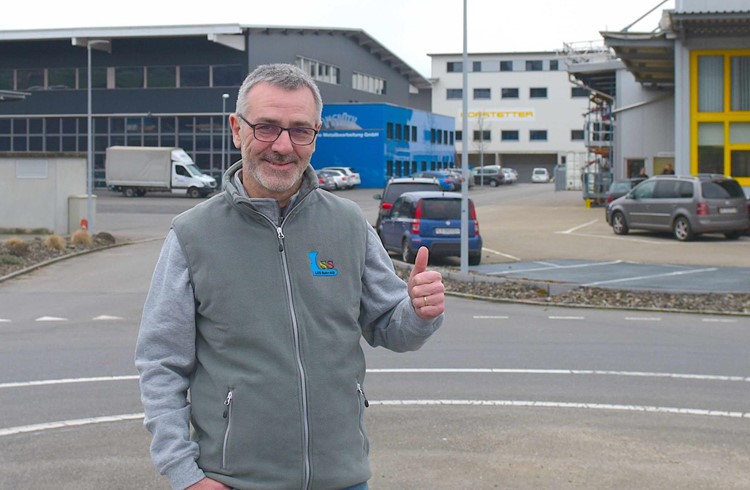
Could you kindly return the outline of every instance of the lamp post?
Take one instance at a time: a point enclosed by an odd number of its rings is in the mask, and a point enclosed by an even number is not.
[[[467,23],[467,0],[463,0],[463,44],[462,67],[462,83],[463,87],[462,94],[462,171],[464,178],[464,183],[461,194],[460,261],[460,273],[464,276],[468,276],[468,253],[469,249],[468,238],[468,186],[467,182],[470,175],[468,165],[468,149],[469,139],[468,134],[469,130],[468,123],[468,82]]]
[[[220,180],[222,189],[223,189],[223,180],[227,162],[226,159],[227,142],[226,135],[226,119],[227,121],[226,112],[226,103],[229,96],[228,92],[227,93],[222,94],[222,139],[221,162],[221,176]]]
[[[84,38],[73,38],[71,43],[75,46],[85,46],[87,50],[87,218],[87,228],[89,233],[93,233],[94,229],[93,210],[93,150],[92,98],[92,49],[96,49],[110,52],[111,44],[109,40],[95,40]]]

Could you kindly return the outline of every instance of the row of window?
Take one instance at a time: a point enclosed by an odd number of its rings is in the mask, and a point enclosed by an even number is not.
[[[418,142],[418,130],[417,126],[388,122],[386,126],[386,136],[387,140],[414,142]],[[436,144],[454,145],[454,131],[435,129],[430,129],[429,137],[425,131],[425,139],[429,138],[429,143]]]
[[[523,71],[555,71],[559,70],[559,60],[554,59],[552,60],[495,60],[475,61],[471,62],[471,72],[500,72]],[[446,67],[447,72],[454,73],[463,71],[463,62],[447,62]]]
[[[230,87],[239,86],[242,82],[244,74],[241,65],[179,65],[175,66],[135,66],[93,67],[91,73],[91,88],[119,89],[124,88],[172,88],[195,87]],[[88,85],[87,68],[69,67],[43,68],[0,69],[0,89],[21,91],[86,89]]]
[[[395,160],[388,160],[386,163],[386,174],[388,178],[395,177],[404,177],[422,171],[433,171],[453,167],[455,163],[449,162],[444,162],[432,161],[428,162],[424,161],[420,162],[404,160],[405,161]]]
[[[485,142],[492,142],[492,132],[489,130],[474,130],[472,136],[472,141],[480,143]],[[520,141],[520,130],[502,130],[500,133],[500,141],[505,142],[516,142]],[[548,141],[548,130],[529,130],[529,141]],[[583,130],[570,130],[570,141],[580,141],[584,140],[585,135]],[[456,130],[456,141],[462,141],[463,135],[461,130]]]
[[[223,116],[211,116],[110,117],[94,117],[93,148],[94,152],[95,184],[98,188],[104,185],[104,161],[106,149],[111,146],[158,146],[183,148],[203,170],[216,176],[222,171],[222,148],[226,153],[226,164],[239,159],[239,153],[230,142],[230,130]],[[86,152],[88,148],[86,117],[55,117],[0,119],[0,152],[58,152]]]
[[[515,87],[500,88],[500,99],[520,99],[520,89]],[[491,100],[492,94],[490,88],[473,88],[473,100]],[[548,89],[545,87],[529,87],[529,98],[548,98]],[[463,98],[463,88],[448,88],[446,91],[446,100],[459,100]],[[571,87],[571,98],[584,97],[588,97],[590,92],[580,87]]]

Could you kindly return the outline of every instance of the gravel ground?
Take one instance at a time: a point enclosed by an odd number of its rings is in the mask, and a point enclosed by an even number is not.
[[[524,281],[470,274],[468,279],[462,277],[455,269],[435,267],[442,273],[447,292],[453,295],[488,300],[564,306],[575,306],[626,309],[694,312],[719,314],[750,315],[750,293],[734,293],[724,294],[710,293],[702,294],[608,289],[604,288],[576,287],[562,284]],[[114,239],[108,234],[95,235],[92,246],[73,245],[68,243],[61,251],[45,246],[43,238],[23,239],[29,246],[21,254],[7,245],[7,240],[0,244],[0,281],[40,265],[77,254],[90,252],[113,245]],[[408,279],[411,267],[395,261],[396,272],[404,279]]]

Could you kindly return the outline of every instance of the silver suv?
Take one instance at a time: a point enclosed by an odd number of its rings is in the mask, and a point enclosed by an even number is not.
[[[729,177],[712,174],[700,174],[696,176],[681,176],[665,175],[655,176],[642,182],[625,195],[611,202],[606,209],[607,222],[616,234],[623,235],[634,229],[672,232],[677,240],[687,241],[702,233],[722,233],[729,239],[738,239],[748,229],[748,205],[743,190],[737,181]]]

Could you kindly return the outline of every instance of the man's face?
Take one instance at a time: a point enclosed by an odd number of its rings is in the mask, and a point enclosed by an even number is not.
[[[315,143],[303,146],[292,144],[288,131],[283,131],[275,142],[260,141],[254,137],[253,129],[233,113],[230,118],[234,145],[241,150],[243,161],[243,183],[249,195],[256,198],[274,198],[284,205],[299,188],[302,175],[309,163],[315,148]],[[241,115],[254,125],[261,123],[271,124],[286,128],[302,127],[320,129],[313,96],[308,87],[290,91],[265,83],[260,83],[252,88],[247,95],[247,113]]]

